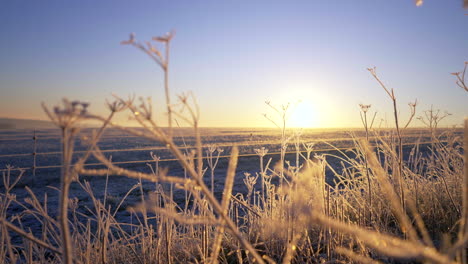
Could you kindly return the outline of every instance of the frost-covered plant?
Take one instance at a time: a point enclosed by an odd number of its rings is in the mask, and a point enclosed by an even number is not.
[[[464,68],[462,72],[455,72],[451,74],[455,76],[456,76],[457,80],[456,81],[457,86],[458,86],[468,92],[468,86],[466,83],[465,76],[468,65],[468,62],[465,62],[464,64]]]
[[[280,165],[270,169],[273,153],[260,146],[254,149],[255,159],[259,158],[259,172],[245,172],[246,196],[232,193],[239,154],[237,147],[232,147],[221,200],[214,196],[214,173],[223,150],[214,145],[207,146],[204,155],[199,125],[200,111],[192,93],[181,94],[175,104],[171,99],[168,85],[169,47],[173,34],[153,38],[156,43],[139,44],[133,35],[122,43],[133,45],[148,54],[164,71],[168,130],[154,116],[151,98],[125,99],[118,97],[107,105],[110,112],[108,117],[96,116],[89,112],[87,104],[65,100],[63,106],[50,111],[44,107],[50,118],[62,130],[63,164],[61,178],[59,215],[56,219],[47,212],[47,196],[43,203],[26,187],[29,196],[23,203],[17,200],[12,190],[19,178],[12,180],[10,171],[3,175],[3,191],[0,195],[0,257],[12,264],[18,261],[101,263],[152,263],[156,262],[259,263],[280,261],[288,263],[340,262],[344,256],[355,262],[393,261],[406,260],[433,263],[466,263],[465,247],[468,242],[467,153],[461,148],[461,138],[454,134],[446,133],[443,139],[432,137],[431,156],[427,158],[418,144],[411,149],[408,160],[404,160],[402,130],[408,126],[415,114],[416,102],[410,103],[411,117],[405,126],[400,126],[395,113],[397,139],[391,135],[372,130],[366,121],[370,105],[361,105],[361,115],[366,132],[366,140],[355,138],[353,150],[336,149],[324,155],[317,153],[313,142],[302,142],[300,132],[291,137],[286,137],[286,122],[289,105],[278,108],[270,105],[281,122]],[[155,153],[151,153],[150,173],[119,167],[101,151],[97,144],[106,127],[111,127],[161,143],[169,150],[187,175],[171,175],[168,169],[160,167],[161,158]],[[94,195],[91,183],[80,179],[80,175],[106,176],[106,187],[109,175],[122,176],[138,180],[122,198],[107,193],[107,186],[102,200]],[[87,139],[88,149],[72,164],[74,140],[84,120],[98,120],[103,125]],[[176,118],[189,124],[193,130],[196,144],[185,152],[175,143],[172,122]],[[124,205],[126,198],[135,193],[140,199],[140,204],[126,209],[136,223],[117,222],[116,214]],[[92,206],[86,208],[86,215],[80,211],[80,202],[74,197],[69,197],[68,190],[72,182],[76,182],[91,200]],[[143,129],[125,128],[112,123],[114,113],[127,110]],[[23,217],[32,217],[40,223],[43,237],[33,236],[22,224]],[[106,169],[89,169],[85,163],[91,155],[104,164]],[[185,206],[180,206],[175,200],[172,188],[185,190]],[[25,239],[22,245],[12,245],[8,230],[14,231]],[[395,94],[381,83],[373,68],[369,70],[389,95],[397,112]],[[286,160],[287,146],[293,139],[295,162]],[[9,215],[8,208],[14,203],[25,209],[20,215]],[[144,181],[155,182],[154,190],[149,191],[144,189]],[[204,176],[209,167],[211,188],[205,183]],[[161,187],[164,182],[171,186],[169,193]],[[157,47],[161,43],[165,49],[165,56]],[[439,123],[441,116],[428,114]],[[336,164],[329,164],[330,159],[339,160]],[[465,136],[468,132],[468,122],[465,122]],[[373,139],[374,149],[369,143],[371,134]],[[464,150],[468,149],[468,142],[466,137]],[[272,181],[278,175],[282,181]],[[443,241],[436,246],[435,241]]]

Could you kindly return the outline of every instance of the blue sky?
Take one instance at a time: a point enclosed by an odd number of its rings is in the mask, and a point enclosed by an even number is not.
[[[335,127],[355,127],[360,125],[358,103],[372,104],[372,110],[378,111],[378,118],[386,118],[391,121],[391,102],[365,68],[375,66],[382,80],[391,88],[395,89],[403,120],[408,116],[407,102],[418,98],[418,116],[432,105],[453,114],[444,124],[461,124],[464,116],[468,116],[468,94],[456,86],[450,72],[463,70],[463,62],[468,60],[468,10],[461,8],[461,1],[425,1],[423,6],[417,8],[412,0],[385,1],[381,0],[345,1],[96,1],[16,1],[0,2],[0,87],[2,94],[0,101],[0,116],[7,117],[45,119],[40,106],[41,100],[53,106],[63,97],[88,101],[96,113],[105,113],[104,100],[113,93],[123,96],[134,94],[141,96],[152,96],[161,120],[164,110],[163,106],[162,72],[146,55],[131,47],[119,45],[132,31],[142,41],[171,30],[176,32],[171,48],[170,83],[174,95],[186,91],[193,91],[199,102],[202,113],[201,124],[205,126],[271,126],[261,113],[271,113],[263,101],[268,100],[277,105],[301,100],[291,117],[290,126]],[[120,120],[125,121],[127,115],[121,115]]]

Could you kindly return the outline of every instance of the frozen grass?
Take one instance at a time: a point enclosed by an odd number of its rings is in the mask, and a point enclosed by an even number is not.
[[[151,44],[141,45],[133,36],[122,44],[133,45],[148,54],[163,69],[169,129],[163,129],[154,118],[150,99],[118,98],[107,103],[110,113],[107,117],[95,116],[87,111],[87,103],[64,100],[63,106],[50,111],[44,106],[45,111],[62,132],[62,166],[59,207],[55,216],[48,207],[47,195],[40,199],[25,186],[30,196],[23,201],[17,200],[13,190],[25,172],[15,175],[11,169],[3,173],[3,191],[0,195],[0,258],[7,263],[25,262],[54,263],[269,263],[277,262],[290,263],[391,263],[402,261],[433,263],[467,263],[466,248],[468,240],[468,170],[467,165],[468,121],[465,121],[464,141],[448,130],[441,135],[436,134],[437,125],[445,116],[431,109],[420,118],[428,124],[433,142],[427,152],[416,142],[405,159],[402,136],[416,113],[416,102],[410,104],[411,118],[404,126],[400,125],[395,93],[384,85],[373,68],[369,70],[391,99],[395,113],[395,130],[388,132],[373,128],[374,116],[368,121],[369,105],[361,105],[361,113],[367,139],[356,139],[353,148],[332,157],[341,160],[340,168],[327,162],[333,154],[315,155],[312,144],[302,141],[300,133],[290,133],[286,126],[288,106],[277,107],[267,102],[277,117],[268,117],[281,131],[280,163],[272,165],[267,148],[260,146],[254,150],[258,156],[259,168],[255,174],[246,173],[243,179],[247,194],[232,194],[239,152],[234,145],[231,151],[222,198],[216,199],[213,190],[214,173],[223,150],[213,145],[204,149],[198,124],[199,116],[198,106],[192,94],[178,95],[178,104],[172,103],[167,79],[171,34],[153,39],[164,47],[164,53]],[[159,157],[151,153],[153,160],[148,173],[118,167],[99,150],[97,143],[107,127],[112,127],[165,145],[183,168],[184,175],[170,175],[159,163]],[[82,175],[92,175],[109,179],[110,174],[139,180],[124,197],[109,196],[105,187],[103,199],[99,199]],[[88,149],[72,164],[73,144],[84,122],[91,119],[103,122],[88,141]],[[173,120],[187,123],[192,127],[196,147],[177,146],[174,141]],[[132,221],[116,221],[116,215],[129,194],[139,192],[141,202],[128,210]],[[121,127],[112,123],[115,113],[128,111],[143,129]],[[80,211],[79,201],[68,193],[71,183],[79,185],[92,201],[92,206]],[[33,234],[22,222],[27,217],[35,218],[42,230]],[[83,165],[92,155],[108,168],[91,170]],[[287,160],[285,153],[289,147],[296,151],[295,160]],[[174,191],[184,191],[184,202],[175,202]],[[148,191],[143,189],[143,181],[154,182],[154,189]],[[334,183],[326,182],[326,171],[334,173]],[[464,87],[464,72],[457,75],[459,86]],[[12,203],[23,209],[18,212],[11,212]],[[12,232],[22,239],[13,240]]]

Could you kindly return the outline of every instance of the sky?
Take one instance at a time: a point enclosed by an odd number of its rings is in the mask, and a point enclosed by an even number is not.
[[[232,1],[207,1],[203,0],[183,1],[132,1],[128,0],[72,1],[16,1],[0,1],[0,117],[38,119],[48,119],[40,107],[42,101],[51,107],[59,104],[62,97],[89,102],[92,113],[106,115],[105,99],[111,99],[113,94],[125,97],[132,95],[152,98],[158,124],[165,126],[163,71],[145,54],[131,46],[119,45],[133,31],[140,42],[173,30],[175,32],[170,51],[169,80],[173,102],[178,94],[190,91],[195,95],[201,112],[200,125],[210,127],[272,127],[273,125],[263,114],[277,120],[274,112],[264,101],[279,106],[291,103],[287,125],[291,127],[360,127],[359,104],[371,104],[370,113],[377,111],[376,123],[383,126],[392,122],[392,101],[366,69],[375,66],[379,76],[388,87],[394,89],[402,122],[409,117],[408,102],[418,99],[417,116],[423,115],[431,107],[452,113],[440,124],[446,126],[459,125],[468,114],[468,93],[456,86],[452,72],[461,71],[468,58],[468,10],[463,10],[461,0],[426,1],[418,8],[412,0],[386,1],[382,0]],[[128,122],[129,113],[122,113],[116,120],[124,124]],[[423,126],[417,119],[413,126]]]

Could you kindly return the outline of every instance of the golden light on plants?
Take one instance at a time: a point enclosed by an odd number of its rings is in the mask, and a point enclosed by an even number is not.
[[[265,263],[305,264],[326,263],[410,263],[468,264],[468,139],[467,76],[468,35],[460,33],[468,27],[468,21],[458,6],[447,1],[339,1],[223,1],[175,4],[164,1],[126,4],[103,1],[43,2],[6,1],[0,10],[0,88],[7,88],[0,100],[0,263],[107,263],[112,264],[149,263]],[[50,121],[26,120],[9,123],[13,115],[27,116],[27,105],[37,105],[43,100],[43,113]],[[54,106],[53,99],[62,97],[61,104]]]

